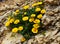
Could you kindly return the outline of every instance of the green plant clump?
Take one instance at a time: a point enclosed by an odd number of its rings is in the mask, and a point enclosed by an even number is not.
[[[32,4],[32,8],[31,9],[29,5],[24,6],[22,9],[18,9],[11,13],[11,14],[8,18],[6,24],[5,22],[5,26],[6,26],[14,33],[19,33],[23,35],[25,37],[21,40],[22,42],[25,41],[27,39],[31,38],[31,36],[33,36],[39,33],[39,32],[42,28],[42,24],[41,19],[46,11],[45,11],[43,2],[39,2]]]

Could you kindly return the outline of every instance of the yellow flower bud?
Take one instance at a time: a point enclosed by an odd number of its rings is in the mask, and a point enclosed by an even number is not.
[[[26,13],[28,12],[24,12],[24,15],[28,14]]]
[[[23,30],[23,26],[19,26],[19,29],[18,30],[22,31]]]

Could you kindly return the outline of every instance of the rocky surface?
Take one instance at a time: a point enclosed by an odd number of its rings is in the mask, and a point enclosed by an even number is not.
[[[22,37],[22,35],[18,34],[12,35],[12,33],[10,32],[8,33],[7,33],[6,37],[3,41],[2,44],[19,44],[17,43],[21,44],[20,40]]]
[[[60,0],[46,0],[44,1],[45,3],[45,7],[44,7],[46,10],[46,12],[42,19],[42,23],[45,25],[43,26],[46,30],[45,31],[45,34],[40,33],[28,40],[23,43],[24,44],[60,44]],[[6,19],[8,14],[13,10],[12,8],[11,11],[9,9],[8,11],[10,12],[5,11],[6,12],[8,13],[4,13],[4,14],[0,16],[0,44],[22,44],[20,41],[21,37],[24,37],[22,35],[16,34],[15,35],[11,37],[12,33],[8,30],[10,29],[7,29],[4,25],[4,23]],[[36,2],[34,0],[33,1]],[[24,3],[23,5],[25,5]],[[1,9],[0,11],[2,11]],[[28,1],[29,1],[30,0],[28,0]],[[32,3],[33,3],[34,2],[32,2]],[[15,7],[15,9],[16,9],[16,8]],[[3,8],[3,10],[4,10],[4,9]],[[43,31],[42,30],[42,32],[43,32]],[[15,37],[14,38],[14,36],[15,36]]]
[[[30,4],[31,2],[31,4],[37,1],[38,0],[33,1],[35,0],[4,0],[6,1],[2,0],[4,1],[0,2],[0,15],[4,14],[5,13],[10,10],[14,10],[16,9],[23,8],[21,7],[27,4]]]
[[[60,44],[60,5],[58,4],[57,3],[60,3],[60,1],[59,0],[46,0],[46,2],[49,2],[49,3],[45,3],[45,9],[46,9],[46,12],[45,15],[43,16],[43,18],[42,18],[42,22],[45,25],[43,26],[46,30],[44,35],[40,33],[40,34],[36,35],[34,39],[30,39],[27,44]],[[54,1],[56,1],[57,3],[54,3]],[[53,2],[53,3],[52,2]],[[43,32],[43,31],[42,32]]]

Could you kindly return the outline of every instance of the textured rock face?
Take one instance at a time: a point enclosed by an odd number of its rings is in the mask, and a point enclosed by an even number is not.
[[[60,7],[59,3],[60,5],[60,0],[45,0],[45,7],[43,8],[45,8],[47,12],[45,14],[42,19],[42,23],[45,25],[42,27],[46,28],[45,34],[44,35],[40,33],[34,37],[30,39],[29,40],[24,42],[23,44],[60,44]],[[20,40],[22,36],[20,34],[16,34],[15,37],[11,37],[12,33],[8,31],[8,32],[3,31],[5,30],[9,30],[4,26],[4,22],[1,22],[7,20],[3,18],[7,18],[6,15],[4,15],[2,16],[4,17],[0,16],[0,37],[1,35],[0,39],[0,43],[3,44],[22,44],[20,41]],[[23,5],[25,5],[24,3]],[[19,1],[18,0],[18,2],[19,2]],[[35,1],[34,0],[34,2],[35,2]],[[3,8],[3,10],[4,10],[4,9]],[[8,9],[8,11],[9,11],[9,10]],[[2,21],[2,19],[3,19],[3,20]],[[43,32],[43,31],[42,30],[42,32]],[[3,35],[2,36],[2,34],[3,34]],[[2,42],[1,43],[1,41],[2,41]]]
[[[11,10],[15,10],[16,9],[22,8],[22,6],[26,5],[26,4],[31,4],[37,1],[37,0],[34,1],[34,0],[4,0],[4,1],[0,2],[0,15],[2,15]],[[39,0],[38,1],[39,1]]]
[[[15,34],[13,37],[12,34],[11,32],[7,34],[5,39],[2,41],[2,44],[16,44],[21,43],[20,40],[22,37],[20,34]]]
[[[20,4],[20,5],[23,4],[21,2],[24,2],[25,0],[23,1],[23,0],[4,0],[2,2],[0,2],[0,15],[5,14],[8,11],[10,10],[16,9],[20,7],[18,6]],[[18,5],[17,4],[18,4]]]
[[[42,23],[44,24],[43,28],[44,27],[47,29],[45,35],[40,34],[36,35],[34,39],[30,39],[30,41],[27,41],[31,44],[33,43],[34,44],[60,44],[60,5],[58,4],[57,3],[60,3],[60,1],[58,0],[45,0],[50,3],[46,3],[45,8],[47,12],[45,14],[42,19]],[[51,3],[53,2],[55,1],[57,2],[55,3]],[[56,4],[56,5],[55,6],[55,4]],[[33,42],[32,43],[32,41],[33,41]]]
[[[49,29],[53,29],[56,28],[54,29],[59,28],[60,30],[60,6],[52,6],[48,5],[47,7],[46,5],[46,10],[47,10],[46,14],[43,16],[42,21],[44,24],[46,28],[47,25]]]

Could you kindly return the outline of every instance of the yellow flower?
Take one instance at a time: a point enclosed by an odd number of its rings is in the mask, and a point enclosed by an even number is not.
[[[18,30],[18,28],[14,28],[13,27],[12,32],[16,33]]]
[[[40,14],[36,17],[40,19],[42,18],[42,14]]]
[[[33,3],[35,4],[32,4],[32,7],[37,6],[37,3]]]
[[[29,7],[29,5],[27,5],[22,8],[24,9],[28,9]]]
[[[34,33],[38,33],[38,29],[36,28],[32,28],[32,32]]]
[[[34,22],[35,23],[40,23],[40,20],[39,19],[35,19]]]
[[[24,15],[28,14],[26,13],[28,12],[24,12]]]
[[[14,24],[18,24],[20,21],[21,20],[17,19],[14,21]]]
[[[32,7],[39,5],[43,4],[41,3],[43,2],[38,2],[33,4],[32,3]]]
[[[34,24],[33,27],[35,28],[39,28],[40,27],[39,24]]]
[[[19,10],[18,9],[14,12],[19,13]]]
[[[44,9],[42,9],[41,12],[43,14],[47,11]]]
[[[19,26],[19,30],[22,31],[23,30],[23,26]]]
[[[10,18],[10,23],[14,22],[14,18],[12,18],[11,20]]]
[[[29,21],[29,22],[33,22],[34,20],[34,18],[30,18]]]
[[[37,2],[37,5],[41,5],[43,3],[41,2]]]
[[[10,22],[8,20],[5,24],[5,26],[9,26],[10,24]]]
[[[35,11],[37,12],[42,10],[40,8],[36,8]]]
[[[23,36],[23,38],[21,38],[21,42],[24,42],[26,40]]]
[[[16,17],[19,13],[13,12],[13,13]]]
[[[22,18],[23,21],[27,21],[28,19],[28,17],[26,16]]]
[[[32,14],[31,17],[35,17],[36,15],[37,14]]]

